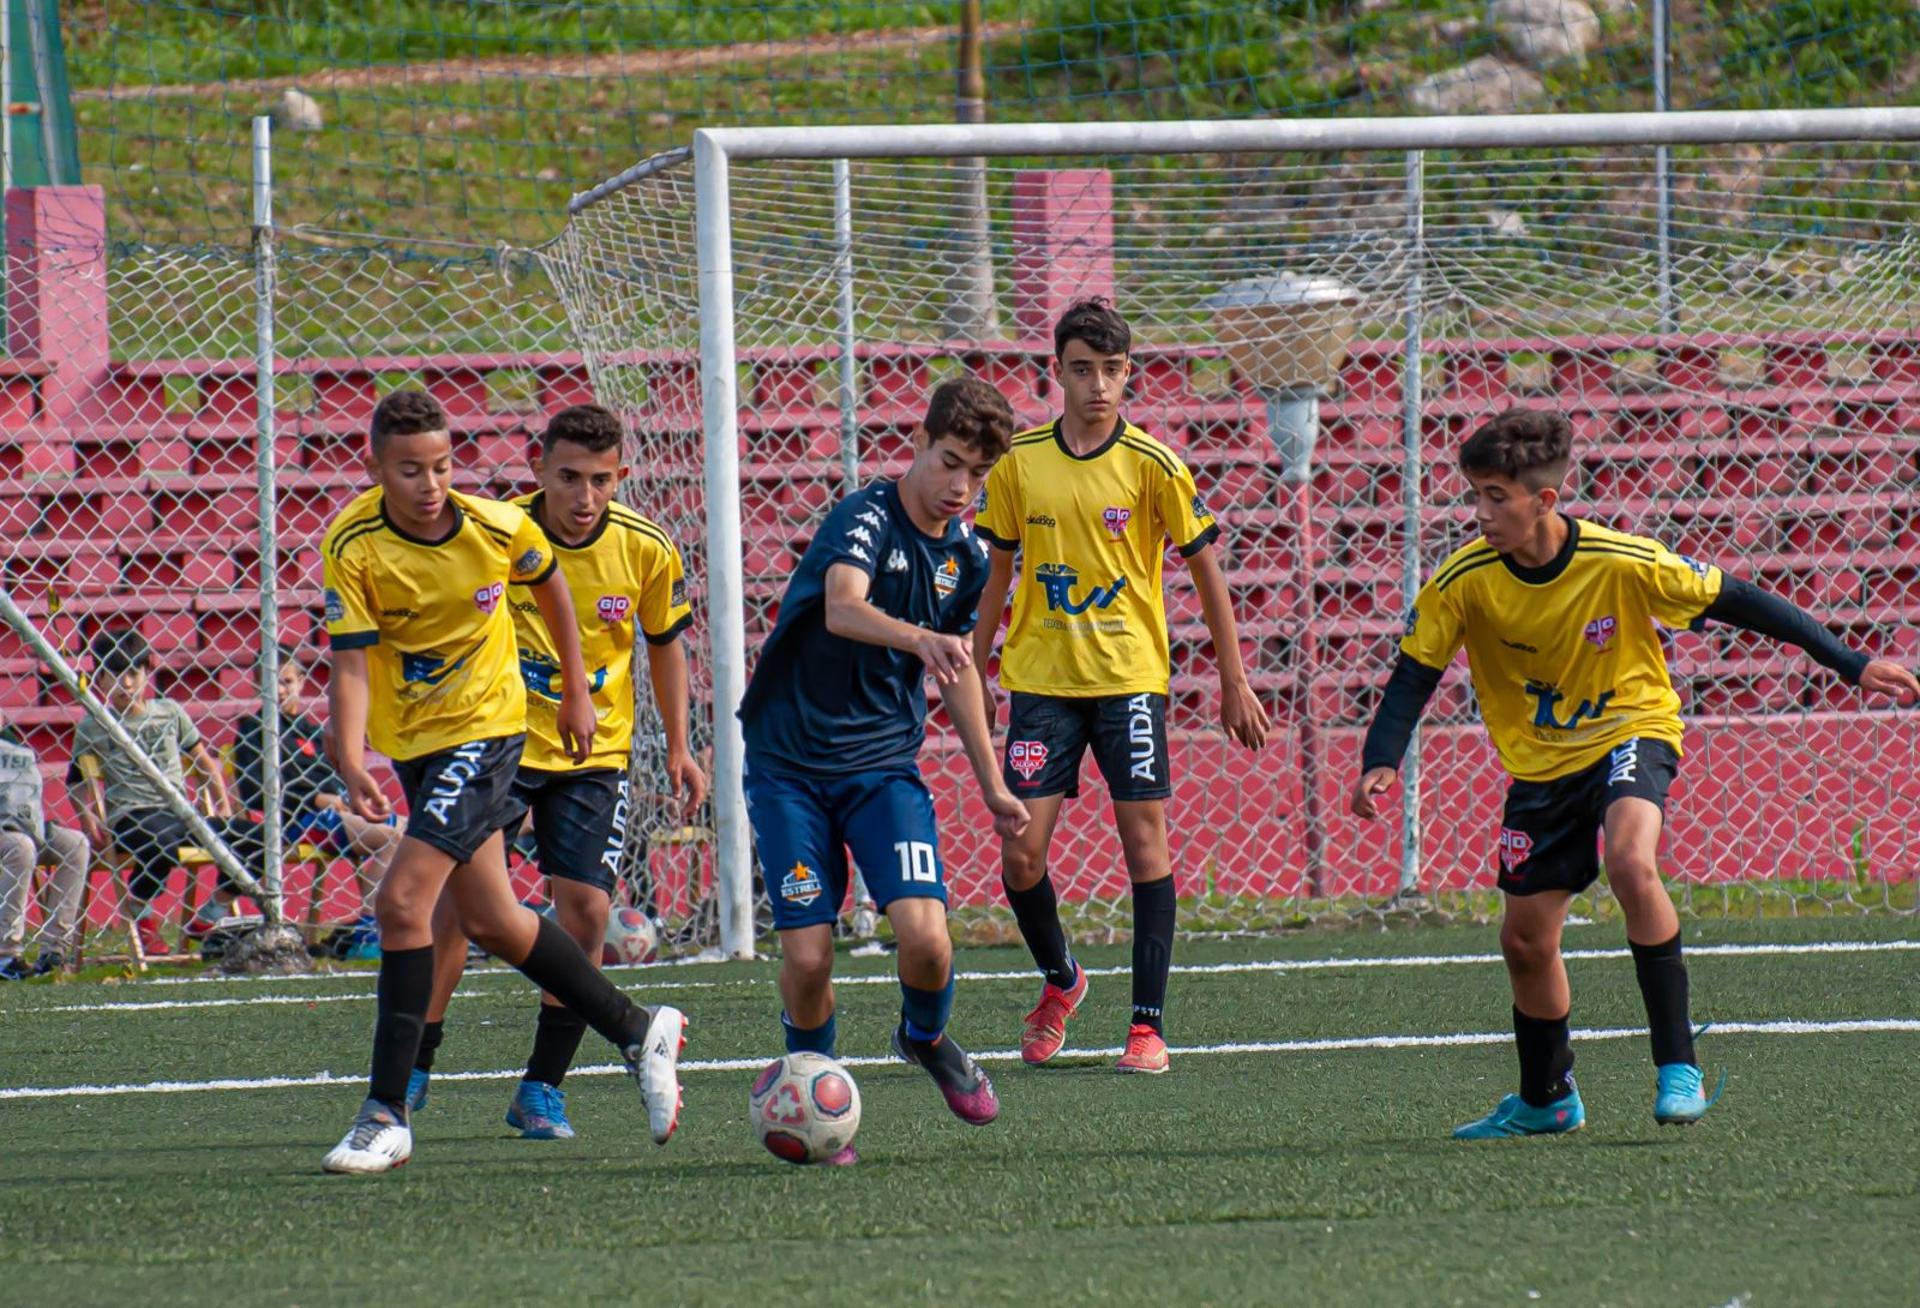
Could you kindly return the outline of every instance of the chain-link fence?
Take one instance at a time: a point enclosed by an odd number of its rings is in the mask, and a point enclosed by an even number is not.
[[[832,163],[735,163],[730,174],[745,613],[749,657],[771,626],[780,592],[823,512],[857,479],[899,474],[930,386],[965,368],[993,381],[1034,424],[1057,413],[1049,327],[1075,295],[1111,295],[1136,330],[1127,416],[1179,450],[1218,516],[1247,668],[1281,731],[1261,756],[1238,751],[1217,728],[1213,656],[1185,570],[1169,555],[1176,873],[1189,927],[1227,929],[1488,905],[1503,781],[1462,675],[1447,678],[1423,732],[1418,806],[1403,831],[1346,815],[1361,735],[1396,648],[1410,583],[1472,535],[1452,454],[1479,420],[1514,403],[1564,409],[1579,433],[1570,493],[1584,517],[1649,535],[1792,596],[1874,652],[1910,658],[1920,646],[1920,540],[1912,506],[1920,347],[1912,290],[1915,159],[1910,146],[1731,146],[1677,150],[1663,228],[1651,149],[1243,158],[1075,160],[988,168],[996,317],[972,340],[951,337],[951,305],[977,292],[955,214],[973,201],[970,167],[910,160]],[[1672,672],[1695,728],[1672,812],[1667,865],[1681,899],[1700,914],[1913,906],[1920,840],[1905,793],[1918,744],[1911,716],[1873,707],[1796,653],[1720,628],[1670,639]],[[623,408],[637,433],[635,502],[667,523],[706,574],[694,169],[668,157],[648,176],[584,208],[545,254],[602,398]],[[985,918],[999,902],[997,849],[950,730],[936,711],[926,771],[937,787],[956,905]],[[1054,879],[1097,920],[1122,925],[1126,878],[1102,787],[1088,770],[1088,795],[1067,809],[1054,850]],[[1317,440],[1297,475],[1286,433],[1306,426]]]

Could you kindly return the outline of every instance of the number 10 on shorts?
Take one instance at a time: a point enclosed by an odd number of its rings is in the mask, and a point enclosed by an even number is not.
[[[936,883],[939,879],[934,848],[929,842],[903,841],[894,843],[893,847],[900,863],[900,877],[903,882]]]

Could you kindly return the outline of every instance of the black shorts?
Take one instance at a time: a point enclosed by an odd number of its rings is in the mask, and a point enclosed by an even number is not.
[[[1081,759],[1089,747],[1115,801],[1159,801],[1171,796],[1166,720],[1167,696],[1153,693],[1080,698],[1057,697],[1013,692],[1002,776],[1016,797],[1077,796]]]
[[[611,894],[616,886],[625,843],[629,810],[626,773],[612,769],[555,772],[520,767],[511,788],[512,813],[504,825],[507,842],[513,842],[528,812],[532,813],[537,865],[542,874],[588,884]]]
[[[472,742],[420,758],[394,762],[409,812],[406,835],[426,843],[462,863],[467,863],[491,836],[506,826],[511,814],[511,790],[524,744],[522,734]]]
[[[186,821],[168,808],[128,810],[111,822],[114,845],[127,855],[133,866],[129,882],[129,893],[143,902],[157,896],[174,868],[180,865],[179,849],[197,844]],[[244,817],[231,819],[207,818],[209,825],[227,844],[241,864],[258,874],[264,855],[257,822]],[[218,878],[219,890],[238,892],[238,888],[222,870]]]
[[[1580,893],[1596,882],[1600,871],[1598,840],[1608,806],[1619,798],[1644,798],[1664,809],[1667,793],[1677,775],[1678,751],[1662,739],[1636,738],[1625,741],[1587,769],[1546,781],[1513,781],[1508,792],[1498,846],[1498,887],[1507,894],[1524,895],[1550,890]]]

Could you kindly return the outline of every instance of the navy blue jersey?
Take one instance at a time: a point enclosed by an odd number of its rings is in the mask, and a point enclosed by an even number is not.
[[[962,521],[951,521],[939,539],[920,532],[908,518],[894,482],[887,481],[861,489],[840,502],[826,517],[788,586],[739,711],[749,757],[765,767],[810,774],[843,774],[915,762],[924,741],[927,706],[922,661],[913,655],[831,634],[825,627],[825,577],[831,565],[848,563],[872,577],[868,601],[891,618],[944,633],[964,636],[973,629],[988,570],[986,547]]]

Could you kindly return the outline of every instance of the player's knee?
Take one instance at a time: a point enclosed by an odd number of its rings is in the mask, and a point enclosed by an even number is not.
[[[1617,898],[1630,898],[1648,895],[1660,889],[1660,880],[1657,865],[1653,858],[1638,852],[1615,852],[1606,856],[1606,865],[1609,882]]]
[[[389,876],[382,880],[373,896],[375,917],[384,932],[430,930],[435,901],[406,879]]]
[[[1558,956],[1559,944],[1557,933],[1542,931],[1507,922],[1503,924],[1500,939],[1503,956],[1511,970],[1526,973],[1534,973],[1549,967]]]
[[[1002,873],[1003,883],[1008,890],[1024,891],[1038,884],[1045,872],[1045,853],[1037,852],[1016,841],[1007,841],[1002,844]]]

